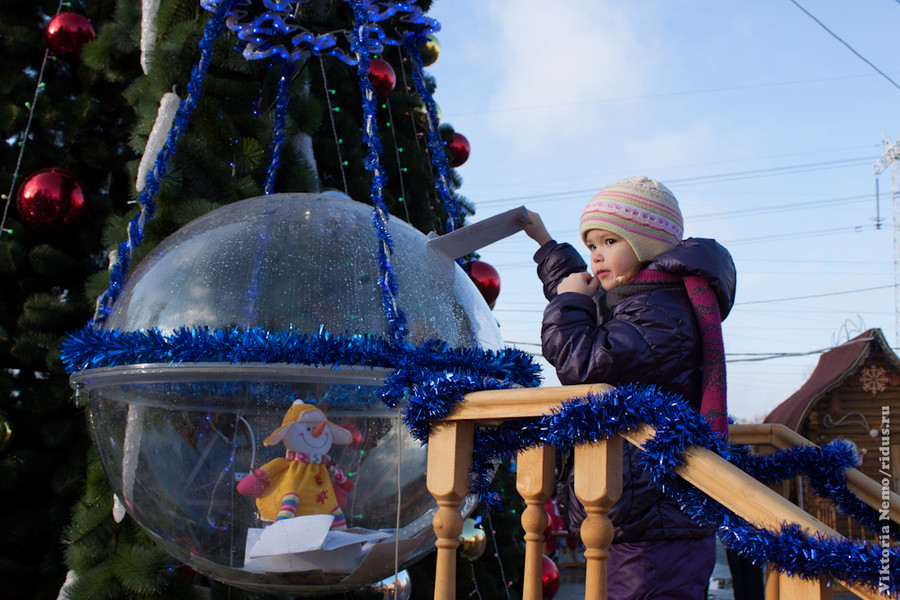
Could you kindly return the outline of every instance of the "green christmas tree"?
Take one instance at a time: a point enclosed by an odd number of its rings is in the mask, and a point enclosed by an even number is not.
[[[0,345],[5,368],[0,372],[2,453],[0,487],[14,509],[2,511],[4,535],[0,562],[1,598],[55,598],[70,568],[78,580],[65,590],[69,598],[193,598],[201,578],[172,560],[146,537],[130,517],[114,521],[112,491],[90,448],[83,412],[73,401],[67,377],[57,357],[62,336],[90,321],[96,299],[109,285],[108,263],[127,235],[128,224],[136,214],[147,163],[140,163],[168,93],[184,97],[200,55],[201,36],[210,15],[196,0],[162,0],[150,27],[142,24],[141,5],[132,0],[80,1],[64,8],[88,18],[98,34],[72,57],[45,61],[47,24],[60,7],[48,2],[15,2],[0,27],[0,42],[8,57],[0,74],[3,79],[3,185],[11,208],[0,238],[0,272],[5,290],[0,301]],[[145,224],[143,240],[131,257],[131,266],[178,227],[219,206],[265,193],[340,190],[357,200],[368,201],[371,175],[364,167],[366,151],[362,136],[363,117],[355,68],[327,56],[286,65],[267,60],[247,60],[236,50],[237,38],[228,31],[215,41],[201,97],[154,196],[155,216]],[[401,49],[388,46],[381,58],[392,65],[397,85],[379,103],[377,117],[383,145],[382,164],[389,176],[383,194],[390,213],[424,231],[445,232],[448,214],[435,185],[435,172],[426,141],[423,101],[416,92],[409,63]],[[75,174],[88,199],[78,219],[59,227],[29,228],[18,215],[13,200],[24,175],[52,166]],[[349,29],[353,13],[345,2],[321,2],[304,4],[303,23],[312,29]],[[493,550],[472,566],[481,584],[461,571],[460,595],[479,589],[482,597],[506,598],[506,583],[499,582]],[[272,145],[282,76],[290,93],[276,178],[272,176]],[[241,597],[245,592],[210,582],[215,596]],[[501,555],[519,551],[511,536],[499,541]],[[463,220],[472,207],[453,190]],[[439,133],[446,142],[452,139],[454,129],[445,123]],[[514,580],[518,556],[511,557],[507,579]],[[450,171],[450,189],[460,186],[456,171]],[[418,589],[415,597],[429,597],[430,591]],[[417,2],[426,11],[431,2]]]
[[[81,410],[74,404],[66,375],[58,359],[58,346],[66,332],[83,325],[93,312],[93,300],[84,290],[84,281],[107,265],[101,235],[107,216],[124,209],[132,183],[123,167],[133,155],[127,144],[135,117],[121,96],[127,84],[113,77],[119,65],[110,64],[110,74],[101,74],[82,65],[75,50],[47,56],[47,27],[59,7],[58,2],[5,2],[6,15],[0,24],[0,47],[4,55],[0,76],[0,126],[2,130],[0,183],[4,218],[0,235],[0,490],[4,507],[0,514],[0,598],[54,598],[65,578],[61,537],[73,505],[82,493],[89,442]],[[26,222],[16,207],[15,192],[34,175],[47,168],[63,169],[79,183],[88,200],[80,211],[67,192],[62,205],[37,207]],[[79,13],[96,23],[114,18],[112,1],[84,0]]]

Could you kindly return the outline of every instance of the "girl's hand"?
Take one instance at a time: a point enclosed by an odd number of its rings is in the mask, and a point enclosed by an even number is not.
[[[557,294],[568,292],[574,292],[589,296],[593,296],[596,292],[599,286],[599,279],[586,272],[574,273],[569,275],[561,281],[557,288]]]
[[[548,232],[539,215],[531,211],[527,211],[529,221],[517,220],[513,222],[518,226],[530,237],[535,240],[538,244],[542,246],[553,239]]]

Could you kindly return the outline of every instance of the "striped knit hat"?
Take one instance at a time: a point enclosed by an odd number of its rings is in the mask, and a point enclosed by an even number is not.
[[[628,242],[639,261],[647,261],[672,248],[681,241],[683,233],[683,219],[675,197],[667,187],[654,180],[639,176],[622,180],[608,186],[596,194],[586,206],[580,220],[580,232],[583,241],[588,231],[595,229],[609,231],[620,236]]]

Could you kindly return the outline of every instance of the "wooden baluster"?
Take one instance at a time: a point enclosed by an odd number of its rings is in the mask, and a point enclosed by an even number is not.
[[[527,505],[520,519],[525,533],[526,550],[523,586],[523,600],[541,600],[543,595],[542,576],[542,561],[544,534],[549,521],[544,505],[553,492],[555,483],[554,471],[555,451],[552,446],[531,448],[518,453],[516,468],[517,472],[516,489]]]
[[[798,577],[793,577],[784,573],[777,573],[778,585],[778,598],[785,600],[831,600],[832,596],[831,589],[827,584],[825,579],[812,580],[802,579]]]
[[[765,589],[764,593],[765,595],[765,600],[779,600],[779,575],[771,563],[768,563],[766,568]]]
[[[435,427],[429,436],[427,460],[427,488],[434,497],[439,507],[433,519],[433,528],[436,535],[436,564],[434,586],[434,600],[456,600],[456,552],[459,545],[458,537],[462,531],[464,521],[459,511],[459,506],[469,489],[469,474],[472,464],[473,435],[474,427],[471,421],[455,421],[441,424]]]
[[[581,535],[585,548],[586,569],[585,578],[585,600],[607,600],[607,560],[609,556],[608,548],[613,538],[614,528],[608,517],[609,510],[622,493],[622,437],[616,436],[607,440],[574,446],[574,488],[576,496],[584,506],[587,515],[581,527]]]

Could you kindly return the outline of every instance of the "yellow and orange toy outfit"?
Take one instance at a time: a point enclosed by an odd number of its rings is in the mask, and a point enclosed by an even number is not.
[[[331,481],[343,490],[348,490],[353,487],[333,459],[326,455],[313,455],[297,452],[288,451],[286,458],[277,458],[267,463],[254,472],[265,488],[263,493],[255,499],[261,518],[272,521],[297,515],[330,514],[336,518],[331,528],[345,528],[345,523],[340,500]],[[340,498],[347,496],[345,491]]]
[[[244,477],[237,485],[238,494],[255,498],[258,511],[262,520],[273,521],[304,515],[332,514],[335,518],[331,529],[346,529],[346,523],[342,510],[348,492],[353,486],[334,460],[326,454],[332,444],[347,445],[353,438],[349,431],[328,421],[321,410],[297,399],[285,415],[281,426],[263,442],[266,447],[282,442],[287,447],[286,458],[276,458]],[[313,445],[312,440],[321,440],[323,442]]]

